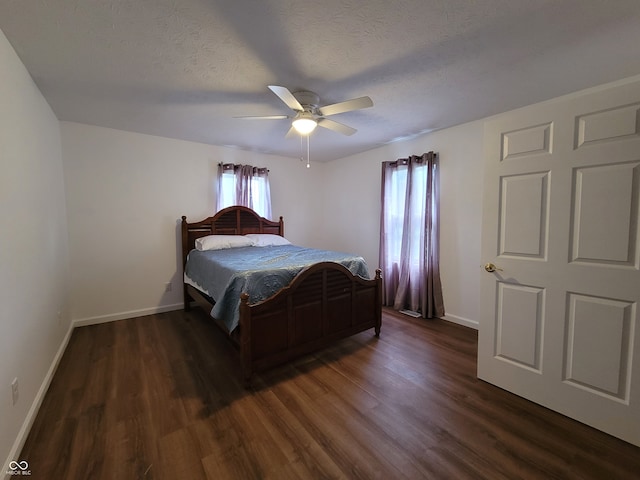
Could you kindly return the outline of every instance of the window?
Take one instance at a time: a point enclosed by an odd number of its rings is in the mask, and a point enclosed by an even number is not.
[[[218,171],[217,211],[224,208],[235,205],[242,205],[252,209],[261,216],[271,219],[272,214],[271,211],[270,188],[268,174],[268,169],[253,167],[249,165],[219,164]]]
[[[236,205],[235,197],[236,185],[236,177],[233,171],[228,172],[223,172],[219,183],[217,211],[230,206]]]
[[[399,264],[401,259],[403,234],[405,219],[405,215],[409,215],[409,222],[407,226],[409,231],[408,251],[409,261],[413,271],[419,268],[422,256],[420,247],[421,225],[424,225],[425,210],[421,205],[426,197],[427,165],[416,165],[412,174],[411,187],[411,196],[407,199],[408,163],[391,170],[388,186],[390,190],[386,199],[387,205],[386,214],[386,229],[388,242],[386,255],[390,262]]]

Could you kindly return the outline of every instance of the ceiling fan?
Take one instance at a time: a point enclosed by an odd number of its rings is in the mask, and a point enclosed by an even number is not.
[[[318,126],[326,128],[350,136],[358,131],[353,128],[325,117],[365,108],[372,107],[373,103],[370,97],[365,96],[333,104],[319,107],[319,95],[309,91],[290,92],[286,87],[272,85],[267,87],[272,91],[290,108],[294,111],[294,115],[246,116],[234,118],[253,119],[293,119],[291,127],[286,136],[290,136],[296,132],[302,135],[308,135]]]

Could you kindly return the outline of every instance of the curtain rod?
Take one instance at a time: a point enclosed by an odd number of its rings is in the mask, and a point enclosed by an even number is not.
[[[406,158],[401,158],[394,161],[382,162],[392,165],[406,165],[410,161],[415,159],[419,164],[423,158],[428,159],[428,157],[433,157],[431,158],[436,159],[438,155],[436,152],[431,151],[420,155],[411,155]]]
[[[256,170],[270,172],[269,168],[263,167],[257,167],[249,165],[236,164],[232,163],[226,163],[220,162],[217,164],[223,168],[223,169],[227,167],[232,168],[246,166],[250,167]]]

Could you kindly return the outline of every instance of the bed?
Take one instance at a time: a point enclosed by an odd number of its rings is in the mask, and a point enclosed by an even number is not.
[[[234,263],[251,267],[230,275],[228,285],[234,285],[233,294],[221,290],[214,283],[208,288],[186,275],[184,283],[184,309],[188,311],[194,302],[209,313],[214,312],[213,320],[229,337],[239,350],[243,380],[248,385],[254,372],[258,372],[320,349],[345,338],[372,328],[376,337],[380,335],[382,286],[381,271],[376,270],[374,279],[363,278],[355,259],[332,257],[337,252],[324,252],[296,247],[292,249],[280,249],[278,244],[269,247],[243,246],[223,252],[225,257],[232,257]],[[270,237],[284,238],[284,222],[282,217],[277,221],[268,220],[247,207],[233,206],[220,211],[213,216],[197,222],[188,222],[186,216],[182,216],[182,252],[184,272],[194,272],[193,263],[206,252],[195,250],[196,242],[202,243],[216,235]],[[288,272],[283,281],[280,267],[277,280],[270,272],[266,275],[258,264],[274,263],[278,269],[285,256],[310,260],[292,271],[291,264],[283,268]],[[248,287],[251,282],[275,288],[270,283],[284,282],[272,292],[268,289],[257,295]],[[240,258],[244,253],[259,249],[258,260]],[[232,313],[224,318],[219,302],[231,305]],[[272,262],[266,259],[273,252]]]

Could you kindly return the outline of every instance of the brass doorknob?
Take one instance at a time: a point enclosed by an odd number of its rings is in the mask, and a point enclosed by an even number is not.
[[[502,271],[502,269],[497,267],[495,264],[491,263],[486,263],[484,266],[484,268],[487,272],[492,273],[496,271]]]

